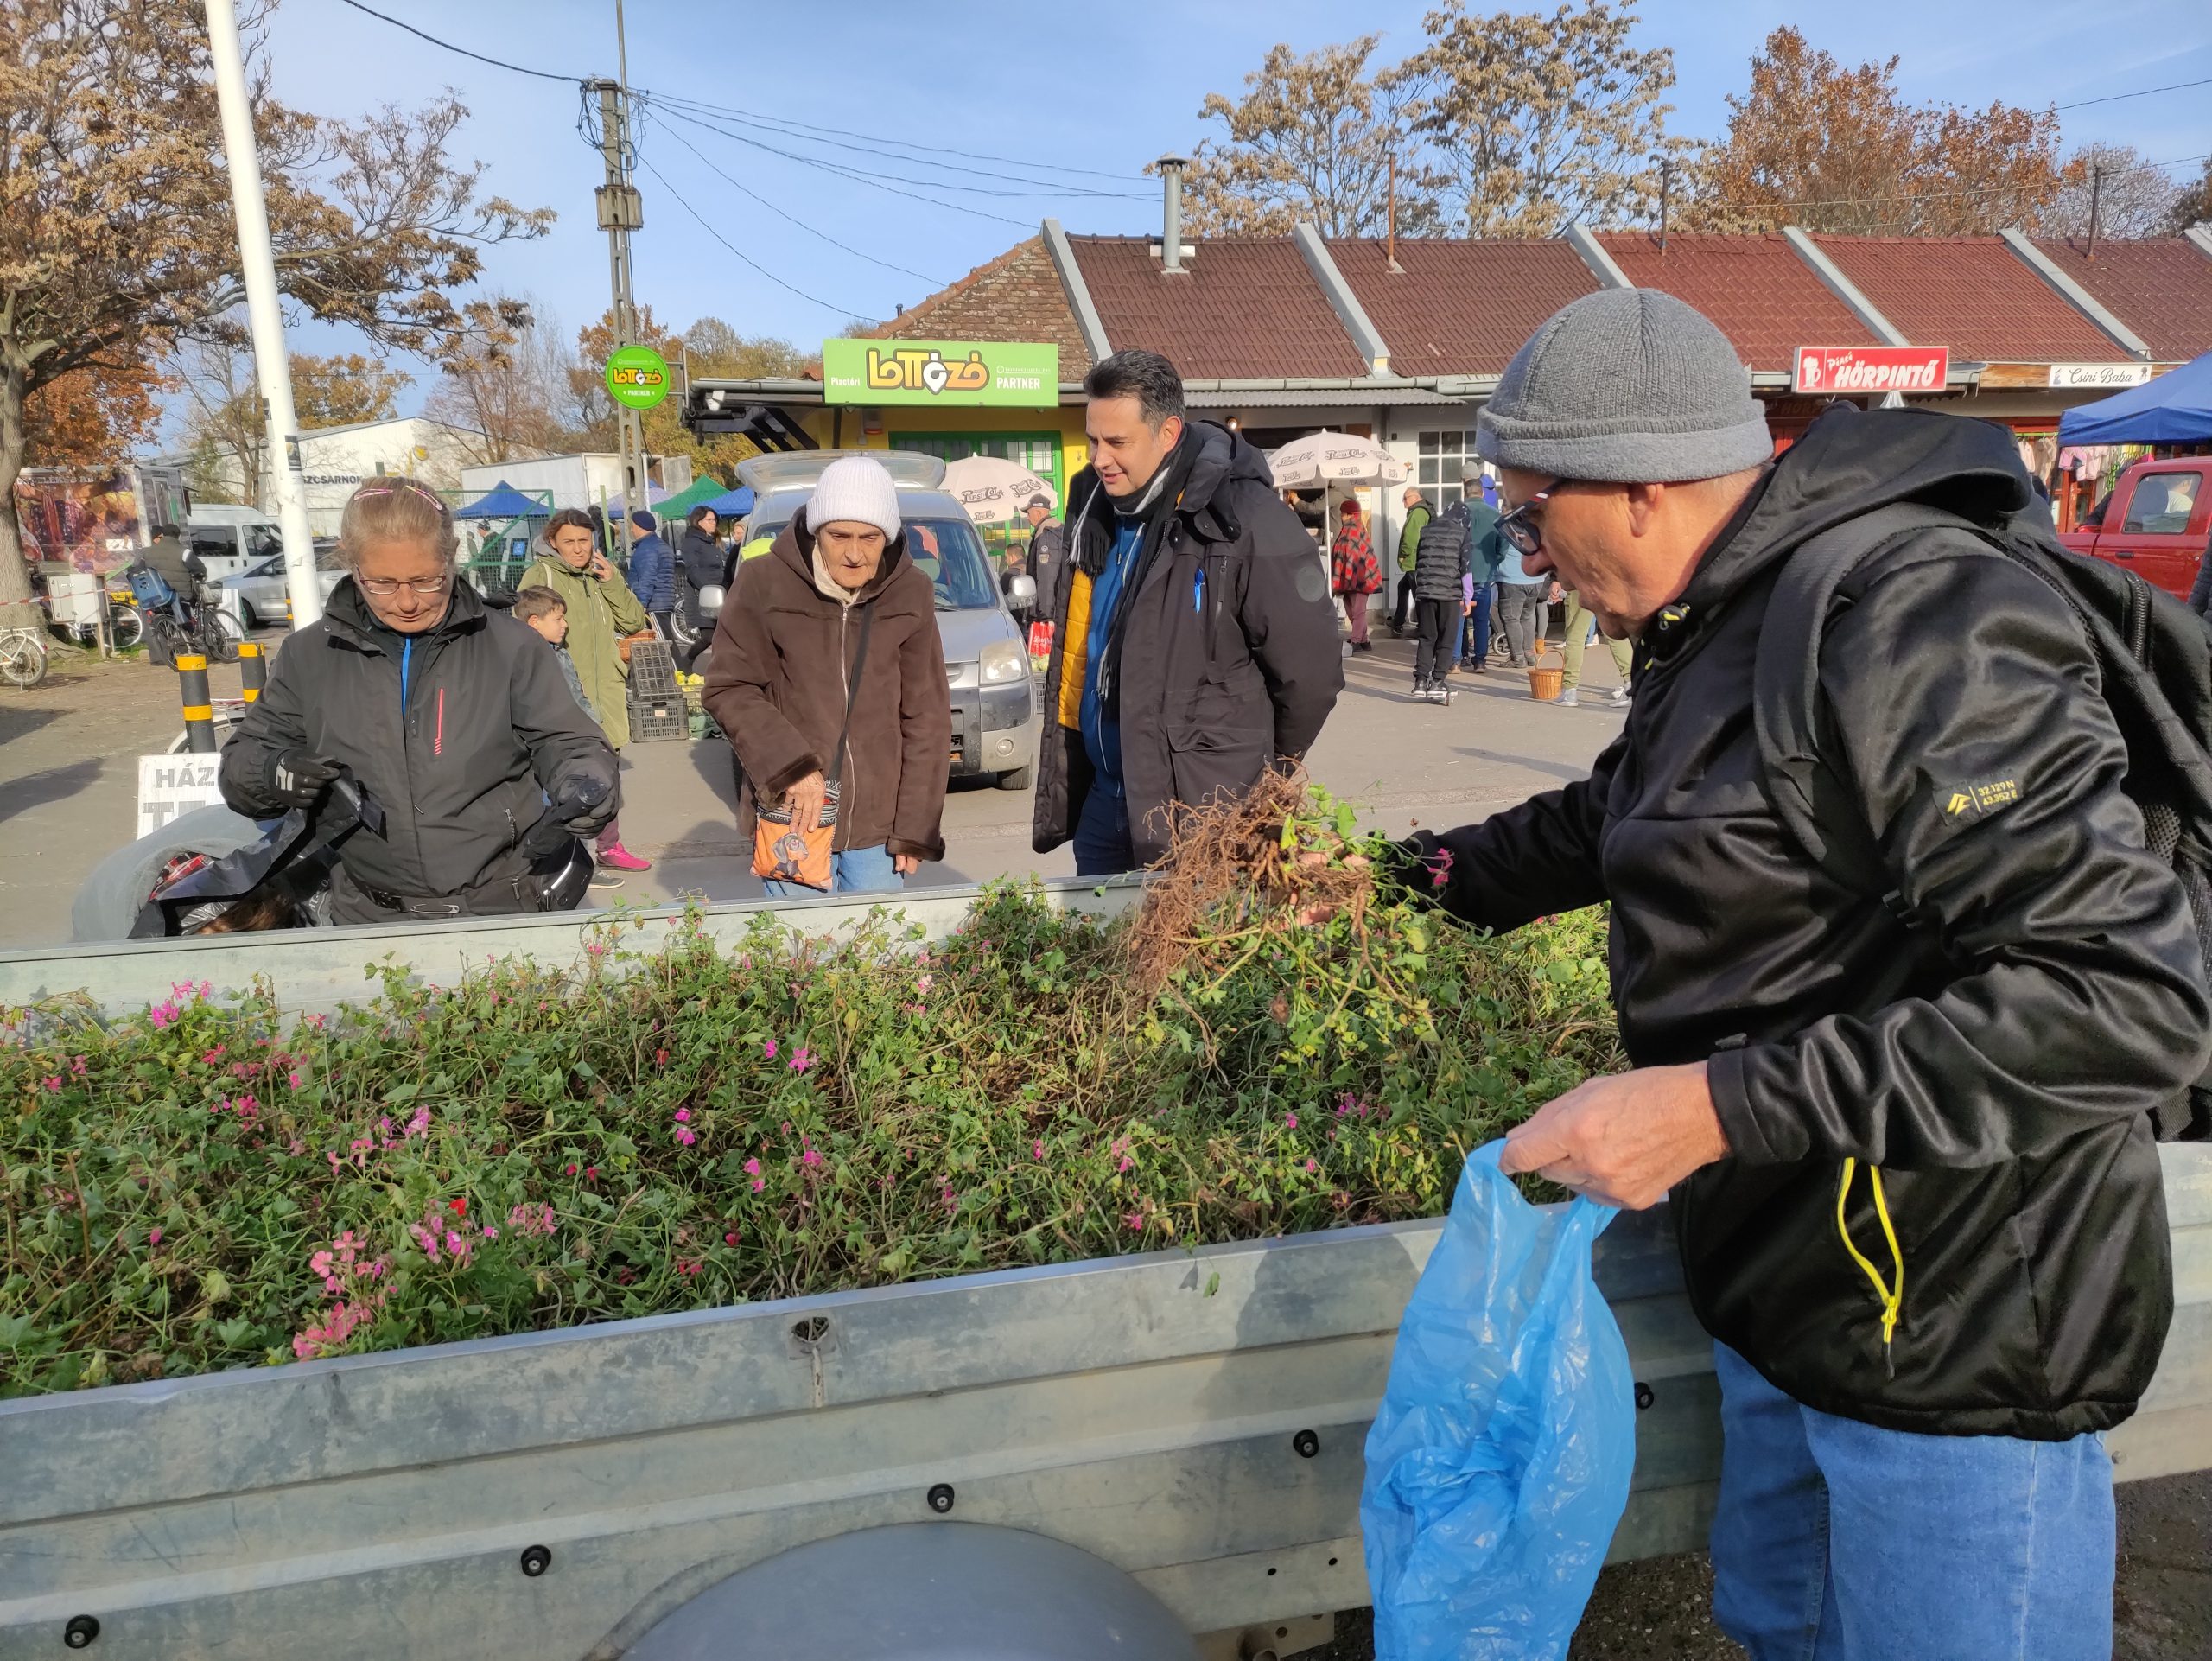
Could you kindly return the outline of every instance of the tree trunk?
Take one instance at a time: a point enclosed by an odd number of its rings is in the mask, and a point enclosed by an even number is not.
[[[27,377],[23,369],[0,353],[0,627],[43,627],[43,617],[33,601],[29,570],[23,553],[14,488],[22,468],[27,436],[24,410]]]

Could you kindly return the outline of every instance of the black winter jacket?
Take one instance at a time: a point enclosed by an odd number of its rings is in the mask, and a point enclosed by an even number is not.
[[[1465,579],[1470,572],[1474,534],[1469,506],[1464,500],[1432,518],[1422,531],[1417,547],[1417,559],[1414,574],[1414,592],[1418,598],[1463,602],[1465,594]]]
[[[224,751],[218,780],[226,803],[250,818],[272,818],[288,806],[267,792],[268,757],[298,748],[346,765],[386,814],[383,836],[359,829],[343,843],[342,866],[355,881],[410,898],[448,897],[524,868],[516,844],[540,818],[547,799],[574,776],[604,786],[602,820],[615,811],[616,761],[603,735],[570,693],[555,652],[523,622],[486,609],[474,589],[459,582],[447,620],[416,640],[408,664],[406,710],[401,710],[401,647],[404,639],[377,625],[350,576],[334,589],[323,620],[293,634],[276,658],[265,690]]]
[[[1878,857],[1897,898],[1847,890],[1815,867],[1787,835],[1764,792],[1751,710],[1752,667],[1769,591],[1785,557],[1811,535],[1887,502],[1917,499],[1986,522],[2030,496],[2009,436],[1967,419],[1913,410],[1826,416],[1787,454],[1639,641],[1636,704],[1589,779],[1440,839],[1452,855],[1440,894],[1450,911],[1496,929],[1610,899],[1611,988],[1624,1047],[1637,1066],[1703,1061],[1731,1155],[1681,1185],[1672,1205],[1691,1297],[1702,1323],[1789,1395],[1817,1410],[1906,1431],[2063,1439],[2126,1419],[2154,1371],[2172,1308],[2161,1172],[2147,1113],[2181,1095],[2212,1052],[2212,1015],[2184,897],[2171,870],[2145,850],[2142,817],[2120,789],[2127,760],[2083,633],[2063,601],[2035,576],[1966,533],[1934,530],[1874,557],[1844,584],[1818,666],[1823,760],[1858,811],[1824,830]],[[1893,1264],[1864,1167],[1880,1167],[1904,1282],[1894,1341],[1885,1349],[1881,1297],[1838,1231],[1846,1161],[1858,1161],[1846,1216],[1851,1240],[1886,1279]]]
[[[1243,792],[1280,758],[1300,759],[1319,734],[1344,684],[1342,655],[1326,572],[1313,540],[1276,493],[1263,455],[1217,423],[1193,423],[1166,467],[1187,470],[1177,499],[1155,512],[1123,601],[1117,684],[1122,756],[1132,838],[1139,863],[1148,864],[1166,852],[1173,804],[1198,805],[1222,792]],[[1110,548],[1113,508],[1088,467],[1070,485],[1066,563],[1052,614],[1057,626],[1046,680],[1032,845],[1044,853],[1071,839],[1094,774],[1076,720],[1081,687],[1071,681],[1062,698],[1062,671],[1076,572],[1098,573]]]
[[[696,623],[700,617],[699,604],[701,589],[709,586],[728,586],[728,576],[726,563],[730,555],[698,525],[689,525],[682,534],[677,556],[683,601],[689,617]]]

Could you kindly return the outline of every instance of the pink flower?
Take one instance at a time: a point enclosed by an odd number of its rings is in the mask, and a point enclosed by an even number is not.
[[[679,1261],[677,1265],[679,1274],[685,1276],[692,1276],[700,1273],[703,1266],[702,1263],[696,1261]]]
[[[762,1192],[765,1188],[765,1181],[756,1178],[751,1184],[752,1192],[757,1193]]]
[[[697,1139],[697,1133],[686,1127],[679,1127],[675,1133],[675,1139],[680,1144],[687,1148],[695,1144]]]
[[[778,1053],[778,1043],[772,1038],[766,1041],[764,1047],[764,1058],[772,1060],[776,1060]]]
[[[148,1244],[149,1248],[157,1247],[161,1244],[163,1236],[163,1229],[155,1226],[149,1233]]]
[[[49,1092],[58,1093],[61,1090],[63,1082],[60,1075],[42,1076],[41,1085]]]
[[[289,1072],[287,1079],[289,1087],[296,1091],[302,1087],[302,1077],[299,1072],[296,1070]]]
[[[79,1054],[73,1059],[70,1070],[73,1075],[81,1078],[87,1074],[86,1057]]]
[[[691,1116],[689,1108],[680,1108],[676,1112],[674,1116],[676,1122],[680,1123],[688,1123]]]
[[[1145,1219],[1142,1212],[1133,1212],[1125,1215],[1124,1219],[1126,1225],[1133,1231],[1141,1232],[1145,1226]]]
[[[804,1046],[795,1051],[789,1064],[791,1070],[803,1074],[810,1069],[814,1059],[811,1051]]]
[[[586,1166],[584,1174],[587,1181],[595,1181],[599,1175],[595,1166]]]
[[[804,1149],[801,1156],[801,1164],[810,1168],[820,1166],[823,1162],[823,1157],[819,1151],[809,1146]]]
[[[212,1066],[219,1060],[226,1053],[226,1047],[218,1045],[203,1053],[200,1059],[202,1064]]]
[[[565,1167],[564,1174],[573,1176],[578,1174],[579,1167],[575,1163],[571,1162]]]
[[[741,1235],[735,1231],[729,1231],[725,1233],[723,1238],[726,1245],[734,1247],[740,1244]]]
[[[1033,1160],[1041,1162],[1045,1157],[1045,1142],[1040,1137],[1033,1142]]]
[[[748,1160],[744,1163],[742,1169],[747,1175],[758,1176],[760,1173],[761,1168],[759,1159],[755,1157]]]
[[[1309,1157],[1305,1163],[1305,1169],[1309,1174],[1317,1172],[1319,1168],[1317,1161]]]
[[[1286,1113],[1284,1123],[1287,1129],[1295,1130],[1298,1126],[1299,1122],[1297,1115],[1294,1112]]]
[[[916,985],[918,994],[926,996],[933,988],[933,976],[925,973],[918,977]]]

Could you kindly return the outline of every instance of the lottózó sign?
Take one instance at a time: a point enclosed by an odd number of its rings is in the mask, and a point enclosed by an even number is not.
[[[2133,362],[2129,363],[2055,363],[2049,366],[2048,387],[2055,389],[2080,390],[2124,390],[2145,384],[2152,378],[2152,367],[2148,363]]]
[[[1849,396],[1943,391],[1948,380],[1948,348],[1910,347],[1800,347],[1795,354],[1794,391],[1824,396]]]
[[[609,394],[620,405],[634,410],[647,410],[659,404],[668,394],[672,382],[668,364],[656,351],[640,345],[620,348],[609,357],[605,372],[605,385]]]
[[[1055,407],[1058,399],[1058,347],[1052,343],[918,341],[839,339],[823,341],[824,401],[830,404],[883,405],[991,406],[1041,409]]]

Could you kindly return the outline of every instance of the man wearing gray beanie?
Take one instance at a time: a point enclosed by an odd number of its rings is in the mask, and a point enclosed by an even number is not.
[[[1753,1657],[2086,1661],[2111,1655],[2114,1533],[2111,1467],[2100,1435],[2131,1416],[2155,1369],[2171,1311],[2171,1270],[2152,1117],[2184,1101],[2212,1057],[2212,1012],[2188,905],[2171,864],[2151,852],[2095,652],[2065,597],[2007,549],[2035,531],[2030,487],[2008,432],[1926,410],[1832,410],[1777,459],[1738,354],[1711,321],[1664,293],[1618,290],[1579,299],[1544,323],[1515,357],[1478,423],[1478,449],[1500,469],[1507,534],[1531,573],[1555,573],[1613,633],[1636,639],[1636,697],[1624,729],[1586,779],[1474,825],[1403,844],[1413,888],[1497,931],[1608,900],[1611,989],[1630,1072],[1592,1080],[1548,1104],[1510,1136],[1503,1164],[1631,1208],[1669,1197],[1692,1307],[1714,1340],[1725,1449],[1713,1543],[1715,1618]]]

